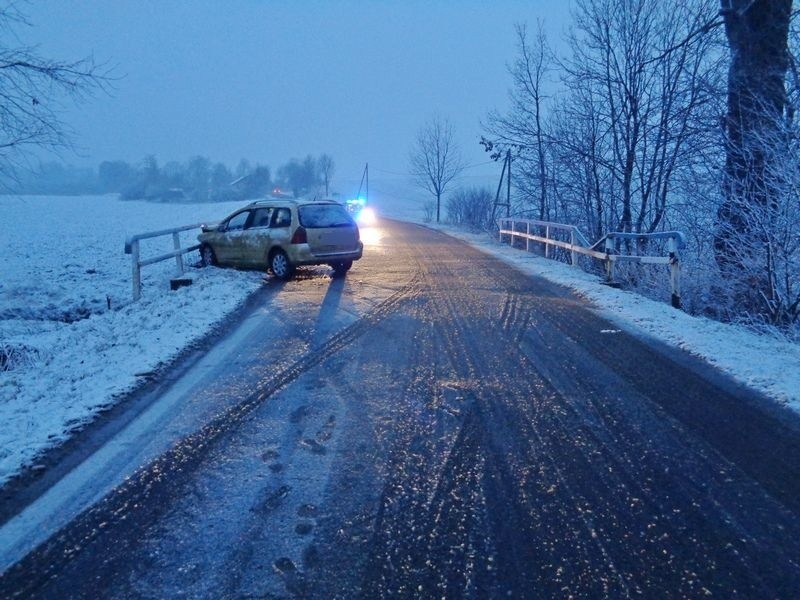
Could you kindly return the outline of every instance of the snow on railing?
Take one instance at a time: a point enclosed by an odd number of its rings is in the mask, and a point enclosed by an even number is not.
[[[645,264],[664,264],[670,267],[671,302],[674,307],[680,308],[680,273],[679,250],[685,246],[685,236],[682,232],[672,231],[646,234],[615,232],[609,233],[594,244],[590,244],[575,226],[529,219],[498,218],[500,242],[507,238],[513,247],[516,238],[524,239],[526,243],[526,251],[530,251],[531,242],[543,243],[545,247],[545,257],[550,258],[550,246],[563,248],[571,252],[571,264],[578,267],[578,254],[583,254],[605,262],[606,281],[613,282],[614,266],[617,262],[637,262]],[[642,246],[650,240],[663,240],[667,240],[668,256],[638,255],[630,255],[620,254],[618,244],[619,240],[631,240]],[[559,232],[563,238],[569,237],[569,241],[552,237]]]
[[[179,233],[183,231],[202,228],[202,224],[195,224],[158,231],[134,235],[127,238],[125,244],[125,254],[131,254],[132,260],[133,300],[137,301],[141,295],[141,267],[172,258],[176,259],[178,275],[182,275],[185,271],[183,255],[199,249],[200,243],[181,249]],[[174,251],[144,260],[140,260],[140,240],[160,237],[172,234]]]

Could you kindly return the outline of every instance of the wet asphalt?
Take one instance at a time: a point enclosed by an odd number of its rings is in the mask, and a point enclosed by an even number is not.
[[[205,390],[220,406],[219,411],[0,577],[0,597],[51,598],[631,598],[793,598],[800,589],[800,420],[689,355],[619,329],[566,289],[522,273],[449,237],[423,227],[384,221],[381,240],[344,279],[332,279],[323,268],[263,294],[265,305],[297,296],[305,308],[281,311],[279,338],[250,335],[239,348],[241,359]]]

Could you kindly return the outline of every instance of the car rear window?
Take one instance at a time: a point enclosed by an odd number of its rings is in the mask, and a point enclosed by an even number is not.
[[[354,221],[344,208],[343,206],[336,204],[312,204],[299,207],[298,213],[300,224],[307,228],[345,227],[354,225]]]

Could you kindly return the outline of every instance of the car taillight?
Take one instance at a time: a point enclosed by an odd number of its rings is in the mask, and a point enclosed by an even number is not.
[[[306,230],[301,226],[295,230],[290,242],[292,244],[298,244],[307,243],[307,237]]]

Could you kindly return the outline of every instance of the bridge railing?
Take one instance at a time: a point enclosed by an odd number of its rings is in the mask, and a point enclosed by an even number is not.
[[[572,266],[578,266],[578,255],[585,255],[603,262],[605,267],[606,281],[613,282],[615,264],[621,262],[668,265],[673,307],[680,308],[680,269],[679,252],[685,245],[685,235],[677,231],[670,231],[646,234],[617,232],[609,233],[593,244],[589,243],[577,227],[570,225],[531,219],[510,218],[498,218],[500,242],[508,241],[514,247],[516,240],[524,240],[526,251],[530,251],[532,243],[544,244],[544,254],[547,259],[551,257],[551,248],[561,248],[570,252]],[[620,241],[632,241],[639,247],[648,248],[650,240],[667,240],[667,255],[633,254],[620,254]]]
[[[202,228],[202,224],[195,224],[158,231],[134,235],[127,238],[125,244],[125,254],[131,254],[132,260],[132,274],[133,300],[137,301],[141,296],[141,268],[145,266],[173,258],[175,258],[178,276],[186,272],[182,255],[198,250],[201,245],[197,244],[181,248],[179,233],[185,231]],[[140,240],[148,239],[172,235],[174,251],[145,259],[140,259]]]

